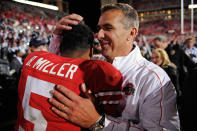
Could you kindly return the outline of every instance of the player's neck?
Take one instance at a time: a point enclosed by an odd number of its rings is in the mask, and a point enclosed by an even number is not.
[[[69,52],[71,53],[65,53],[61,54],[61,56],[71,58],[84,59],[90,59],[89,54],[90,53],[86,53],[78,52],[73,53]]]

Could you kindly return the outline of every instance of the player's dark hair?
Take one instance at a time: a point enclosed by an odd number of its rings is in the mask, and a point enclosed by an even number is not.
[[[94,37],[93,38],[93,33],[92,31],[88,26],[83,23],[79,23],[78,25],[74,25],[71,30],[64,30],[62,33],[62,40],[60,46],[60,52],[62,53],[70,51],[69,52],[75,51],[79,49],[83,52],[84,51],[88,51],[86,50],[90,48],[91,46],[92,48]]]

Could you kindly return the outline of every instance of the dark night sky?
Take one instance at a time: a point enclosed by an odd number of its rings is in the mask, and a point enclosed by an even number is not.
[[[100,15],[100,0],[82,0],[84,1],[80,0],[70,0],[70,13],[76,13],[82,15],[84,17],[85,23],[91,27],[93,31],[96,31],[96,27],[98,20],[98,19]]]
[[[86,24],[90,26],[95,33],[96,29],[96,28],[99,16],[100,16],[100,6],[101,8],[100,0],[65,0],[69,2],[69,7],[70,13],[76,13],[83,16]],[[41,2],[44,0],[32,0],[31,1]],[[51,0],[47,0],[49,1]]]

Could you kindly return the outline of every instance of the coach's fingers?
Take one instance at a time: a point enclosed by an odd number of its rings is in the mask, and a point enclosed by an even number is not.
[[[53,98],[51,98],[50,97],[49,102],[52,106],[53,107],[57,108],[55,109],[58,110],[67,114],[70,112],[70,109],[65,105]]]
[[[61,85],[57,85],[55,89],[55,91],[59,91],[58,92],[64,95],[64,98],[62,97],[58,94],[58,97],[61,97],[60,99],[70,99],[69,103],[66,103],[67,106],[72,104],[72,100],[74,102],[81,101],[81,97],[77,94],[71,90]]]
[[[60,19],[62,20],[58,21],[57,25],[56,23],[56,27],[54,33],[54,34],[59,35],[61,34],[63,30],[71,30],[72,28],[71,24],[72,25],[76,25],[83,20],[83,17],[77,14],[70,14],[72,15],[68,15]]]
[[[84,18],[79,15],[75,14],[71,14],[71,15],[66,16],[61,19],[58,23],[58,25],[65,25],[67,27],[72,27],[68,25],[76,25],[80,23],[83,19]]]
[[[73,20],[81,22],[83,19],[83,17],[77,14],[73,13],[73,14],[67,16],[68,18]]]
[[[92,92],[90,89],[87,89],[85,83],[83,83],[80,85],[80,89],[82,92],[84,97],[88,98],[92,98],[93,97]]]
[[[63,112],[57,108],[55,107],[51,107],[51,110],[56,114],[64,119],[68,120],[68,118],[69,118],[67,113]]]
[[[51,92],[53,95],[53,99],[54,99],[59,102],[67,106],[67,107],[71,107],[71,109],[73,105],[74,107],[74,103],[71,101],[72,100],[67,97],[63,95],[65,94],[63,93],[59,90],[56,88],[54,88],[56,89],[51,91]],[[63,86],[62,86],[62,88],[67,88]],[[51,97],[50,99],[52,99]]]
[[[90,89],[87,89],[85,83],[83,83],[82,85],[81,83],[80,89],[82,93],[82,96],[89,99],[96,105],[97,104],[96,101],[95,97]]]

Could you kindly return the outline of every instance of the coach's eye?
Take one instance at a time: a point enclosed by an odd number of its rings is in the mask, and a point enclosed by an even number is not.
[[[103,29],[108,31],[114,29],[111,27],[106,27]]]

